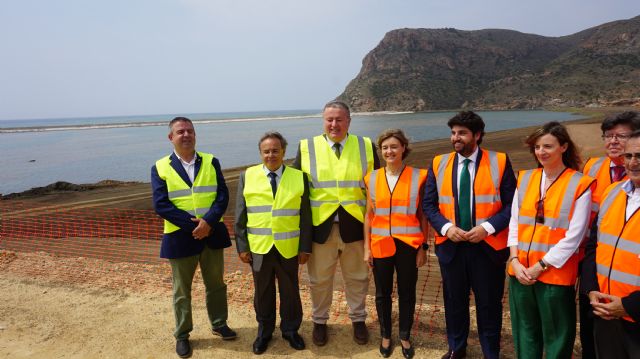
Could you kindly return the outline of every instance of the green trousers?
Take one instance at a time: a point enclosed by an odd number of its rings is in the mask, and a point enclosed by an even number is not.
[[[530,286],[521,285],[515,277],[509,277],[509,298],[513,336],[517,357],[521,359],[542,359],[545,352],[545,358],[552,359],[571,359],[576,333],[576,316],[575,291],[573,286],[552,285],[538,282]]]
[[[217,328],[225,325],[228,317],[227,299],[226,295],[227,289],[223,279],[224,267],[223,249],[211,249],[206,246],[200,254],[194,256],[174,259],[169,259],[172,270],[173,292],[173,306],[176,323],[174,334],[176,340],[187,339],[193,328],[191,300],[191,293],[193,278],[199,264],[205,288],[205,295],[207,311],[212,328]]]

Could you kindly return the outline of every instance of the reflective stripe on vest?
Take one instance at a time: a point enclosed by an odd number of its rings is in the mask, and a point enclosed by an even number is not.
[[[391,194],[387,179],[385,169],[374,170],[364,178],[368,191],[368,195],[374,215],[370,223],[370,245],[371,253],[374,258],[382,258],[389,257],[395,254],[395,244],[394,237],[417,249],[424,241],[424,236],[417,213],[420,199],[420,189],[426,181],[427,171],[406,166],[401,173]]]
[[[475,219],[474,224],[480,224],[499,212],[502,207],[500,195],[500,184],[506,165],[506,154],[479,149],[482,153],[476,166],[476,172],[473,185],[473,200]],[[436,156],[433,167],[438,193],[439,208],[442,215],[455,225],[455,217],[456,209],[454,205],[456,202],[453,196],[453,186],[457,187],[457,183],[453,183],[453,171],[456,152]],[[506,247],[508,231],[504,230],[486,237],[485,241],[497,251]],[[435,238],[436,244],[442,243],[448,238],[436,232]]]
[[[547,190],[544,201],[544,224],[537,223],[535,219],[537,212],[537,203],[540,198],[540,186],[542,178],[542,168],[520,172],[518,180],[518,257],[521,263],[527,267],[531,266],[544,257],[560,240],[564,238],[573,214],[575,202],[581,195],[593,185],[593,179],[571,169],[566,169]],[[539,276],[538,280],[544,283],[558,285],[574,285],[577,275],[578,256],[574,253],[561,268],[551,267]],[[514,275],[513,270],[509,266],[509,274]]]
[[[640,209],[638,209],[626,220],[627,195],[622,188],[625,182],[618,182],[608,187],[605,191],[598,219],[598,226],[596,254],[596,261],[597,277],[600,291],[618,297],[625,297],[636,291],[640,291],[640,239],[638,235],[640,231]],[[633,321],[631,317],[627,316],[622,319]]]
[[[262,164],[247,168],[245,175],[245,183],[243,192],[247,209],[247,230],[249,245],[251,252],[259,254],[266,254],[274,245],[280,254],[286,258],[292,258],[298,254],[300,230],[300,209],[301,201],[304,191],[304,175],[301,171],[288,167],[284,169],[274,200],[269,178],[266,175]]]
[[[365,189],[363,178],[366,173],[373,169],[373,152],[370,138],[349,135],[346,140],[339,160],[334,153],[323,135],[308,139],[303,139],[300,143],[301,167],[302,171],[310,175],[310,200],[313,223],[316,227],[325,221],[341,206],[355,218],[362,222],[364,221],[364,212],[366,204]]]
[[[217,192],[217,175],[214,166],[212,165],[213,155],[206,153],[197,152],[197,156],[201,157],[201,165],[191,187],[187,184],[173,168],[171,165],[170,155],[156,161],[156,167],[159,177],[165,181],[167,185],[168,198],[177,208],[185,211],[196,218],[201,218],[209,211],[216,198]],[[181,228],[175,225],[168,220],[164,220],[164,234],[175,232]]]

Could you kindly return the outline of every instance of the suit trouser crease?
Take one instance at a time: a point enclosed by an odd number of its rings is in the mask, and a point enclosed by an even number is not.
[[[363,261],[364,249],[362,240],[344,244],[340,236],[339,225],[334,223],[326,243],[320,244],[313,242],[312,247],[312,253],[307,264],[309,276],[312,304],[312,319],[314,323],[323,324],[328,322],[333,293],[334,278],[337,262],[340,264],[346,297],[349,308],[348,314],[352,322],[365,322],[367,314],[365,308],[365,304],[368,287],[368,265]]]
[[[298,270],[298,256],[286,260],[274,246],[267,254],[263,255],[262,262],[259,271],[252,271],[253,275],[255,292],[254,301],[254,307],[258,324],[258,337],[265,338],[271,336],[275,328],[276,318],[276,279],[280,297],[280,328],[282,333],[290,333],[297,332],[302,322],[302,305],[299,291]]]
[[[548,358],[571,359],[576,333],[576,322],[575,291],[573,286],[554,285],[538,282],[528,286],[520,284],[514,276],[509,278],[509,298],[511,313],[511,319],[515,348],[517,356],[522,359],[532,359],[543,358],[543,353]]]
[[[380,326],[381,338],[391,338],[392,330],[392,301],[394,269],[395,269],[397,278],[398,301],[399,311],[399,337],[403,340],[409,340],[415,312],[416,296],[416,286],[418,270],[416,264],[417,249],[395,238],[394,239],[396,252],[393,256],[384,258],[374,258],[373,262],[374,264],[373,273],[376,286],[376,305]]]
[[[497,264],[480,248],[480,244],[466,243],[459,243],[452,261],[448,263],[439,262],[442,275],[446,327],[449,349],[455,351],[459,351],[466,348],[470,324],[469,306],[470,302],[470,290],[473,290],[476,307],[476,317],[479,339],[484,356],[488,358],[499,358],[502,323],[502,298],[504,293],[505,271],[505,265],[501,263]]]
[[[212,328],[217,328],[225,325],[228,317],[227,298],[227,287],[223,280],[224,264],[223,249],[212,249],[206,246],[199,255],[173,259],[169,259],[172,270],[173,292],[173,306],[176,324],[174,335],[176,339],[187,339],[193,328],[191,297],[192,284],[196,269],[199,264],[205,289],[205,298],[208,316]]]

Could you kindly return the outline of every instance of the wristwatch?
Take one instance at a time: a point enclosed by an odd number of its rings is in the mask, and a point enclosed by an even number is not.
[[[427,251],[429,248],[429,247],[428,243],[424,242],[423,244],[422,242],[422,246],[421,244],[423,250]]]
[[[541,258],[538,262],[542,268],[543,271],[546,271],[548,268],[548,266]]]

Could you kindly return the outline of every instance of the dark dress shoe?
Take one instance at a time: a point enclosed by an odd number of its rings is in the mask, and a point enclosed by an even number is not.
[[[305,344],[303,338],[296,332],[292,332],[294,333],[287,333],[282,335],[283,338],[288,341],[290,346],[294,349],[297,350],[301,350],[305,349]]]
[[[190,343],[188,339],[180,339],[182,340],[177,340],[176,345],[176,354],[181,358],[189,358],[192,354],[192,349]]]
[[[449,350],[441,359],[459,359],[466,358],[466,348],[463,348],[462,350],[456,351]]]
[[[313,343],[318,346],[324,346],[327,342],[327,325],[325,324],[321,324],[313,322],[313,330],[312,335]]]
[[[404,348],[406,347],[402,346],[402,351],[403,357],[407,359],[411,359],[414,357],[415,353],[415,351],[413,345],[412,345],[408,348]]]
[[[364,322],[353,322],[353,338],[356,343],[362,345],[367,344],[369,335],[368,334],[368,330]]]
[[[272,339],[272,335],[267,337],[258,337],[254,342],[252,348],[254,354],[259,355],[265,352],[268,346],[269,341]]]
[[[231,329],[226,325],[224,325],[224,326],[212,329],[212,333],[215,335],[222,337],[223,340],[232,340],[237,338],[237,336],[236,332]]]
[[[388,358],[392,354],[393,348],[393,343],[391,340],[388,347],[383,347],[382,343],[380,344],[379,351],[383,358]]]

